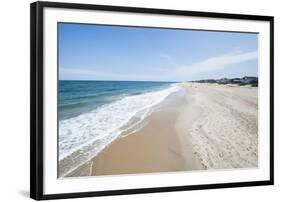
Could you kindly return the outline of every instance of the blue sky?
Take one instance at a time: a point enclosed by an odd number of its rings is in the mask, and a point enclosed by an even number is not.
[[[258,72],[258,34],[200,31],[172,29],[127,27],[115,26],[90,25],[76,24],[63,24],[59,23],[59,80],[114,80],[169,81],[180,81],[228,77],[257,76]]]

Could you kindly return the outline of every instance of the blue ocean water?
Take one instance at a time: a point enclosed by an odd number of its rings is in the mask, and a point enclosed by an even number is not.
[[[59,81],[59,120],[67,119],[89,111],[97,108],[105,104],[116,101],[125,97],[126,96],[137,95],[149,92],[163,89],[168,87],[173,83],[169,82],[154,82],[132,81],[76,81],[66,80],[64,81]]]
[[[59,101],[58,105],[59,123],[59,175],[64,176],[82,164],[86,162],[95,156],[114,140],[119,137],[121,133],[125,132],[133,128],[143,120],[148,115],[152,112],[153,107],[160,103],[173,92],[177,92],[180,89],[176,83],[166,82],[152,82],[130,81],[59,81]]]

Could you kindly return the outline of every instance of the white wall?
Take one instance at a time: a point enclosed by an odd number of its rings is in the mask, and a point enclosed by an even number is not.
[[[0,12],[0,85],[0,151],[0,201],[23,201],[28,200],[29,184],[29,6],[30,0],[15,0],[9,1],[1,1]],[[278,88],[281,84],[281,72],[280,68],[281,64],[280,58],[281,46],[280,35],[281,37],[281,18],[280,5],[278,5],[278,0],[210,0],[187,0],[183,1],[177,0],[164,1],[158,0],[136,0],[132,1],[124,0],[89,0],[80,1],[76,0],[77,3],[107,4],[127,6],[149,7],[203,11],[237,13],[246,14],[271,15],[275,15],[275,146],[275,164],[275,186],[224,189],[154,194],[123,196],[103,197],[99,198],[75,199],[67,200],[88,201],[94,200],[106,202],[113,201],[117,202],[134,201],[188,201],[186,200],[197,201],[213,200],[220,201],[277,201],[277,197],[281,197],[280,176],[280,156],[281,112],[281,92]]]

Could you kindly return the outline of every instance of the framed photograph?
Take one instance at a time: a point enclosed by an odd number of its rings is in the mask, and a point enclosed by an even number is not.
[[[176,191],[266,185],[273,185],[273,92],[274,38],[274,18],[270,16],[247,15],[148,8],[125,7],[49,2],[36,2],[31,4],[31,168],[31,197],[36,200],[113,195]]]

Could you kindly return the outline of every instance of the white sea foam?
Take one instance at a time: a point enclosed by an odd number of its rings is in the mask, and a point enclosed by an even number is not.
[[[158,104],[166,98],[170,94],[179,90],[178,85],[172,85],[171,87],[161,90],[138,95],[125,97],[118,101],[105,105],[90,112],[79,115],[79,116],[64,120],[59,121],[59,175],[64,176],[79,166],[95,156],[122,133],[142,121],[150,112],[152,107]]]

